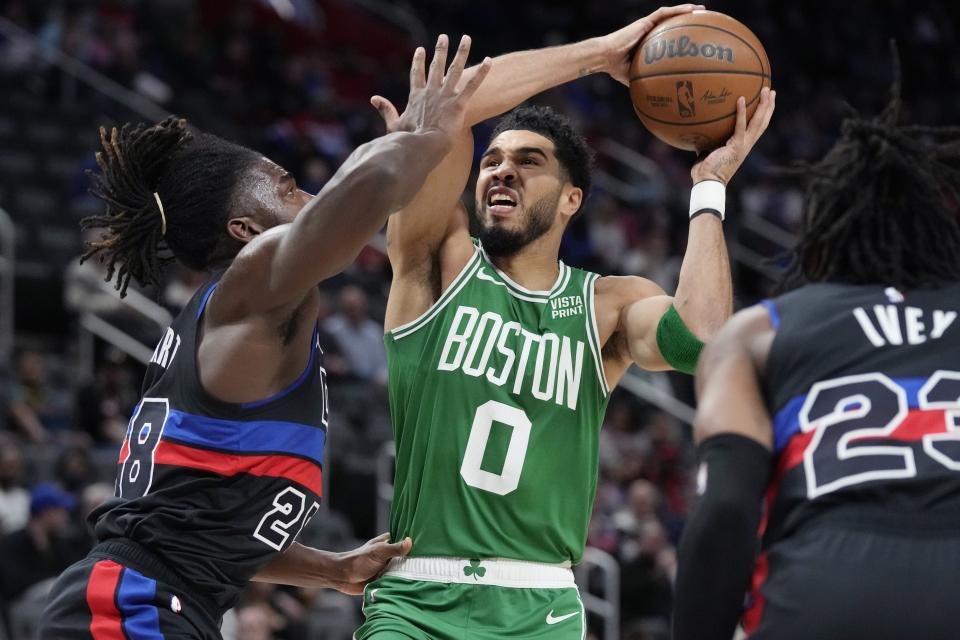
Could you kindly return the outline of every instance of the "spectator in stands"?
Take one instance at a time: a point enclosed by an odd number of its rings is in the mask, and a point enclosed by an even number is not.
[[[13,386],[9,410],[12,423],[30,442],[41,443],[49,439],[51,431],[65,430],[69,425],[70,417],[69,401],[66,395],[49,383],[43,356],[35,351],[25,350],[17,355],[16,380]]]
[[[139,398],[138,390],[129,364],[125,355],[114,349],[107,349],[95,373],[94,380],[80,389],[77,393],[75,406],[76,422],[78,429],[87,434],[95,445],[113,446],[122,442],[130,416]]]
[[[682,520],[670,511],[665,504],[661,490],[657,485],[648,480],[640,478],[633,481],[629,486],[626,505],[614,514],[613,518],[618,530],[632,534],[640,529],[649,522],[656,522],[663,526],[671,543],[677,543],[682,529]],[[625,555],[632,555],[628,551]]]
[[[640,476],[644,469],[644,463],[649,455],[651,448],[649,437],[642,428],[637,428],[643,425],[636,417],[635,402],[625,398],[621,392],[613,396],[605,416],[604,425],[600,435],[599,454],[600,469],[613,481],[624,487],[632,480]]]
[[[624,632],[629,633],[633,630],[641,630],[657,640],[669,640],[669,622],[672,603],[672,585],[676,568],[676,550],[669,542],[664,527],[656,520],[648,520],[631,534],[631,542],[624,547],[631,550],[630,555],[621,559],[621,624]]]
[[[91,512],[100,506],[107,500],[113,497],[115,489],[113,485],[105,482],[96,482],[86,486],[80,495],[79,505],[74,516],[79,538],[81,531],[85,533],[91,547],[95,544],[96,540],[91,527],[87,521],[87,518]]]
[[[305,622],[306,610],[302,603],[287,588],[263,582],[252,582],[245,591],[240,604],[237,609],[238,625],[238,639],[249,638],[253,640],[271,639],[275,638],[285,640],[307,640]]]
[[[74,497],[53,484],[40,484],[33,488],[30,495],[30,518],[24,527],[7,535],[0,540],[0,556],[3,560],[3,570],[0,574],[0,600],[10,603],[32,586],[48,578],[56,577],[71,564],[84,556],[89,548],[85,537],[77,536],[70,525],[70,511],[75,508],[77,502]]]
[[[17,441],[12,437],[6,434],[0,434],[0,537],[24,526],[28,520],[30,499],[29,494],[22,486],[24,463],[23,453]]]
[[[383,339],[383,326],[368,317],[368,295],[358,287],[350,285],[343,288],[339,297],[340,311],[326,322],[325,327],[334,339],[346,359],[353,377],[359,380],[385,386],[387,377],[386,355]]]
[[[683,449],[684,442],[679,425],[675,419],[663,411],[653,410],[649,416],[647,429],[652,447],[647,467],[643,475],[657,485],[662,493],[666,509],[672,514],[682,514],[686,512],[690,462],[688,458],[691,452],[689,448]]]
[[[277,615],[267,606],[263,604],[253,604],[243,606],[237,609],[237,631],[236,640],[274,640],[273,630],[282,624]]]
[[[326,291],[320,289],[319,294],[318,322],[319,342],[323,347],[323,365],[327,372],[330,381],[340,381],[351,376],[351,366],[343,354],[335,337],[331,335],[327,329],[328,320],[333,316],[330,297]]]
[[[649,522],[660,522],[660,517],[658,513],[661,501],[661,496],[659,491],[653,483],[645,479],[637,479],[630,483],[627,498],[627,504],[614,515],[614,520],[618,529],[625,532],[638,532],[642,526]]]
[[[9,364],[4,356],[0,353],[0,435],[9,428],[8,421],[9,423],[11,397],[12,377]]]
[[[85,445],[73,445],[62,450],[55,463],[54,468],[55,478],[58,484],[73,495],[80,495],[86,487],[98,481],[98,474],[91,457],[89,448]]]

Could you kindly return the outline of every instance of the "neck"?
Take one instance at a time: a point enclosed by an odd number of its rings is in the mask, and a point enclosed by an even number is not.
[[[492,263],[512,280],[527,289],[534,291],[548,291],[553,287],[559,275],[558,255],[559,251],[559,238],[553,238],[551,234],[546,234],[532,242],[515,254],[508,256],[489,257]]]

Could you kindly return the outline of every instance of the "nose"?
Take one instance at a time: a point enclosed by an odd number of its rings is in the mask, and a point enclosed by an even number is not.
[[[492,176],[495,180],[506,183],[513,181],[516,177],[516,170],[514,165],[508,160],[503,160],[495,169]]]

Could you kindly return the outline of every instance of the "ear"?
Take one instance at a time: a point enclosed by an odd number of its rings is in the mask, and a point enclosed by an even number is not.
[[[249,215],[230,219],[227,224],[227,230],[230,237],[243,243],[248,243],[265,230],[265,227]]]
[[[578,212],[582,204],[583,198],[583,192],[581,188],[568,184],[562,190],[558,208],[561,214],[567,217],[568,221]]]

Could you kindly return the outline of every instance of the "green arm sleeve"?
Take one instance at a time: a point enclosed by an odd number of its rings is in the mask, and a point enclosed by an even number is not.
[[[672,303],[658,323],[656,337],[658,347],[665,361],[676,370],[693,375],[699,356],[704,344],[700,339],[689,330]]]

